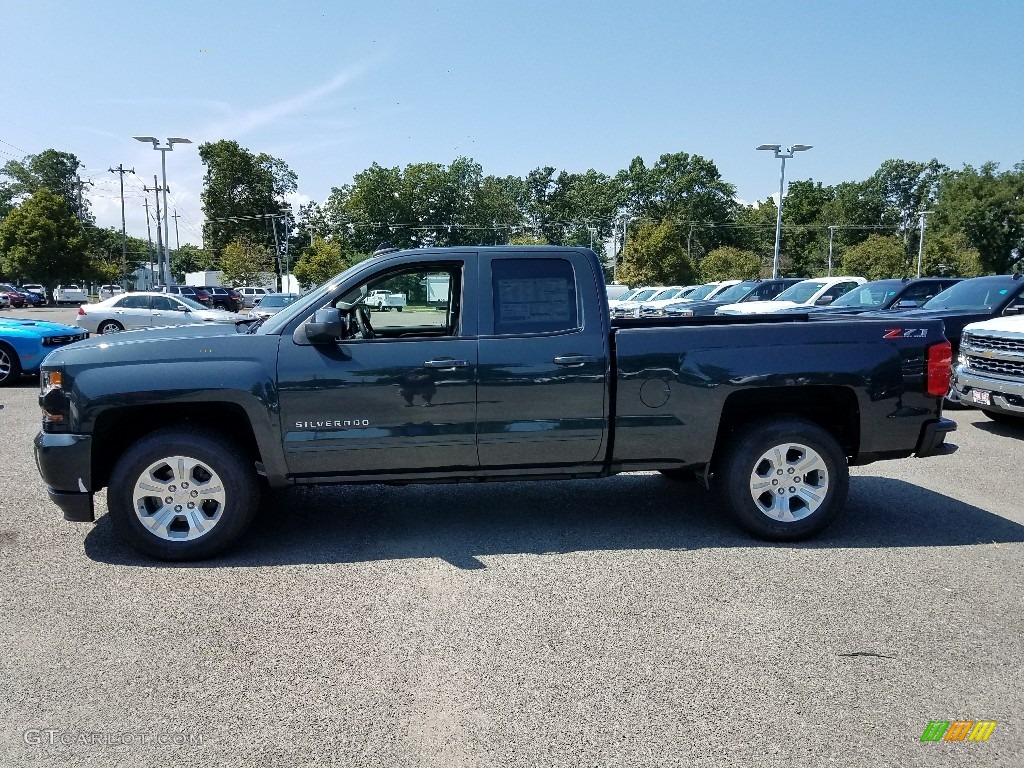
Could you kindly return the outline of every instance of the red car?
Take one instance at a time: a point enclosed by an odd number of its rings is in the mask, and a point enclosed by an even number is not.
[[[25,306],[26,298],[17,288],[9,284],[0,284],[0,294],[4,294],[8,298],[10,307],[21,308]]]

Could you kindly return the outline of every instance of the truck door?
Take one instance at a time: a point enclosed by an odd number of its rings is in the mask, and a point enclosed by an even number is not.
[[[476,260],[453,260],[450,256],[442,261],[409,261],[375,273],[351,288],[344,287],[336,300],[352,303],[376,288],[405,292],[409,304],[404,312],[372,314],[373,338],[343,338],[330,345],[300,344],[288,333],[282,338],[278,363],[280,405],[286,457],[291,474],[310,477],[376,476],[406,473],[475,474],[477,469],[476,426],[477,347],[475,302],[463,302],[463,288],[469,275],[475,280]],[[427,306],[427,280],[443,275],[450,283],[453,298],[443,310]]]
[[[578,467],[602,461],[607,424],[608,329],[597,300],[606,301],[593,262],[581,253],[551,252],[550,258],[510,251],[482,258],[479,278],[480,316],[478,424],[481,471],[490,475],[513,474],[533,468]]]

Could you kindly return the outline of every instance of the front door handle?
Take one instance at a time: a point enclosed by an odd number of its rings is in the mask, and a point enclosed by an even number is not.
[[[586,363],[595,363],[599,361],[599,357],[590,355],[565,355],[555,357],[553,361],[556,365],[564,366],[577,367],[581,366]]]
[[[449,358],[447,359],[438,359],[425,361],[423,365],[425,368],[451,370],[458,368],[468,367],[469,363],[464,360],[457,360]]]

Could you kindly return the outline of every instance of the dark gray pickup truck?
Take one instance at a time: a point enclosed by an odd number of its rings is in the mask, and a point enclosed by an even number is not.
[[[70,521],[93,521],[93,493],[107,486],[107,507],[116,527],[132,546],[156,558],[183,560],[208,557],[236,541],[254,514],[261,488],[320,483],[396,483],[600,477],[631,470],[659,470],[669,476],[694,475],[717,492],[740,524],[756,536],[781,541],[809,536],[825,527],[845,505],[850,465],[952,451],[943,439],[956,425],[941,416],[942,397],[949,387],[950,349],[940,321],[862,320],[817,322],[805,316],[610,321],[600,263],[590,249],[509,247],[408,250],[361,262],[263,322],[150,329],[92,338],[52,352],[42,366],[40,402],[44,422],[35,442],[37,465],[51,497]],[[371,315],[362,299],[374,289],[406,294],[406,311]]]

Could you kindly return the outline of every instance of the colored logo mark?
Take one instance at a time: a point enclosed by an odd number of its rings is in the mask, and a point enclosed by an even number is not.
[[[930,721],[924,731],[920,739],[921,742],[952,741],[961,741],[978,742],[987,741],[991,735],[997,723],[996,721]]]

